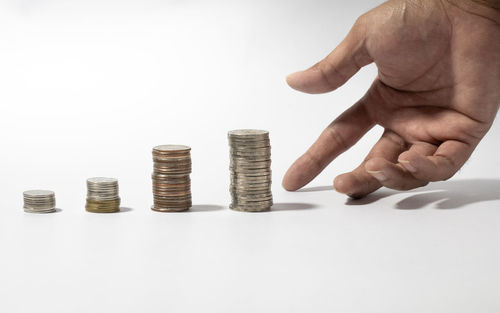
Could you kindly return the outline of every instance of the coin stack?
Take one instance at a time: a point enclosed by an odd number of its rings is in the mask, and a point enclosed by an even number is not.
[[[23,192],[24,204],[24,211],[31,213],[50,213],[56,211],[55,206],[55,194],[53,191],[43,190],[31,190]]]
[[[87,179],[87,190],[86,209],[88,212],[99,213],[111,213],[120,211],[119,207],[120,203],[118,180],[113,178],[97,177]]]
[[[228,136],[230,151],[230,174],[231,181],[230,190],[232,201],[230,208],[234,210],[252,212],[265,211],[269,210],[273,204],[271,188],[271,149],[270,145],[269,132],[264,130],[258,130],[244,129],[229,131]]]
[[[151,209],[155,211],[164,212],[172,212],[188,210],[192,206],[191,193],[191,185],[190,181],[191,165],[190,147],[181,145],[161,145],[153,148],[154,171],[152,176],[154,203]]]

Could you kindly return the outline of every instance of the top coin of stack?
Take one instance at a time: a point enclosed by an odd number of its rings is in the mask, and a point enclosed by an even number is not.
[[[24,211],[32,213],[50,213],[56,211],[55,206],[55,194],[53,191],[43,190],[31,190],[23,192],[24,204]]]
[[[191,164],[190,147],[182,145],[161,145],[153,148],[154,171],[152,175],[154,203],[152,210],[163,212],[182,211],[187,210],[192,206],[190,177],[191,169]]]
[[[114,178],[95,177],[87,179],[87,193],[86,210],[90,212],[99,213],[111,213],[119,211],[120,201],[119,193],[118,180]]]
[[[245,211],[265,211],[270,209],[273,204],[271,189],[271,149],[269,135],[269,131],[261,130],[244,129],[229,131],[228,136],[230,151],[230,165],[231,181],[230,190],[232,201],[230,208],[234,210]]]

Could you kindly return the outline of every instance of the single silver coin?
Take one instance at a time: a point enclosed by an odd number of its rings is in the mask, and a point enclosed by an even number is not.
[[[93,177],[88,179],[87,178],[87,182],[93,184],[114,184],[118,183],[118,180],[114,178],[100,177]]]
[[[153,150],[164,152],[190,151],[192,149],[188,146],[182,145],[177,145],[170,144],[166,145],[160,145],[153,148]]]
[[[269,135],[269,132],[265,130],[249,129],[239,129],[237,130],[233,130],[228,132],[228,136],[242,137],[253,136],[265,136]]]
[[[52,197],[56,194],[52,191],[48,190],[30,190],[23,192],[23,194],[26,197],[31,197],[35,198],[42,197]]]

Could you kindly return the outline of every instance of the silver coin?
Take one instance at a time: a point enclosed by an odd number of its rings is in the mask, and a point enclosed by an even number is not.
[[[251,137],[264,136],[268,136],[269,134],[269,132],[265,130],[249,129],[240,129],[236,130],[232,130],[228,132],[228,136],[233,137]]]
[[[230,207],[235,210],[248,211],[262,211],[269,210],[273,202],[271,188],[272,179],[271,166],[271,148],[268,131],[247,129],[228,132],[228,138],[230,150],[230,185],[229,189],[231,196],[231,203]]]
[[[243,206],[236,204],[230,204],[230,209],[237,211],[250,212],[260,212],[269,211],[271,208],[271,206]]]
[[[23,192],[23,194],[26,197],[34,197],[32,198],[41,197],[52,197],[56,194],[52,191],[46,190],[30,190]]]
[[[23,197],[24,203],[23,208],[25,212],[32,213],[50,213],[55,211],[55,205],[56,203],[55,198],[55,194],[53,191],[45,190],[29,190],[24,192],[23,193]]]
[[[87,178],[87,182],[93,184],[117,184],[118,182],[118,180],[114,178],[100,177],[93,177],[88,179]]]
[[[192,149],[188,146],[182,145],[177,145],[170,144],[166,145],[162,145],[156,146],[152,149],[154,150],[164,152],[178,152],[189,151]]]
[[[87,201],[85,207],[87,211],[94,212],[113,212],[118,211],[121,200],[119,196],[119,190],[118,181],[116,178],[100,177],[95,177],[87,179]]]
[[[270,141],[269,135],[255,136],[250,135],[248,136],[237,136],[228,134],[228,142],[229,144],[238,143],[249,144],[265,142],[269,143]]]
[[[52,207],[53,208],[46,208],[40,209],[38,208],[24,207],[24,211],[28,213],[51,213],[56,211],[56,209]]]
[[[234,199],[233,198],[232,204],[244,207],[269,207],[273,205],[273,201],[272,200],[266,201],[249,201],[251,202],[245,201],[238,201]]]
[[[245,175],[237,176],[240,174],[231,173],[230,176],[230,181],[236,184],[246,184],[244,183],[252,184],[256,184],[269,183],[273,180],[272,179],[271,175]]]

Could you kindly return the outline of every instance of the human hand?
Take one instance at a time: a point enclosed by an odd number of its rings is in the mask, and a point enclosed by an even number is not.
[[[370,11],[359,18],[347,36],[330,55],[309,69],[289,75],[287,81],[292,88],[309,93],[322,93],[334,90],[342,85],[363,66],[375,61],[378,71],[378,76],[365,95],[329,125],[311,147],[290,167],[283,180],[283,187],[288,190],[297,190],[311,181],[334,159],[353,145],[377,123],[386,129],[381,138],[373,147],[361,165],[351,172],[336,176],[334,183],[335,190],[353,197],[362,197],[384,186],[394,189],[405,190],[423,186],[432,181],[446,180],[454,175],[464,164],[492,124],[500,105],[500,11],[468,0],[391,0]],[[485,2],[492,0],[475,0]]]

